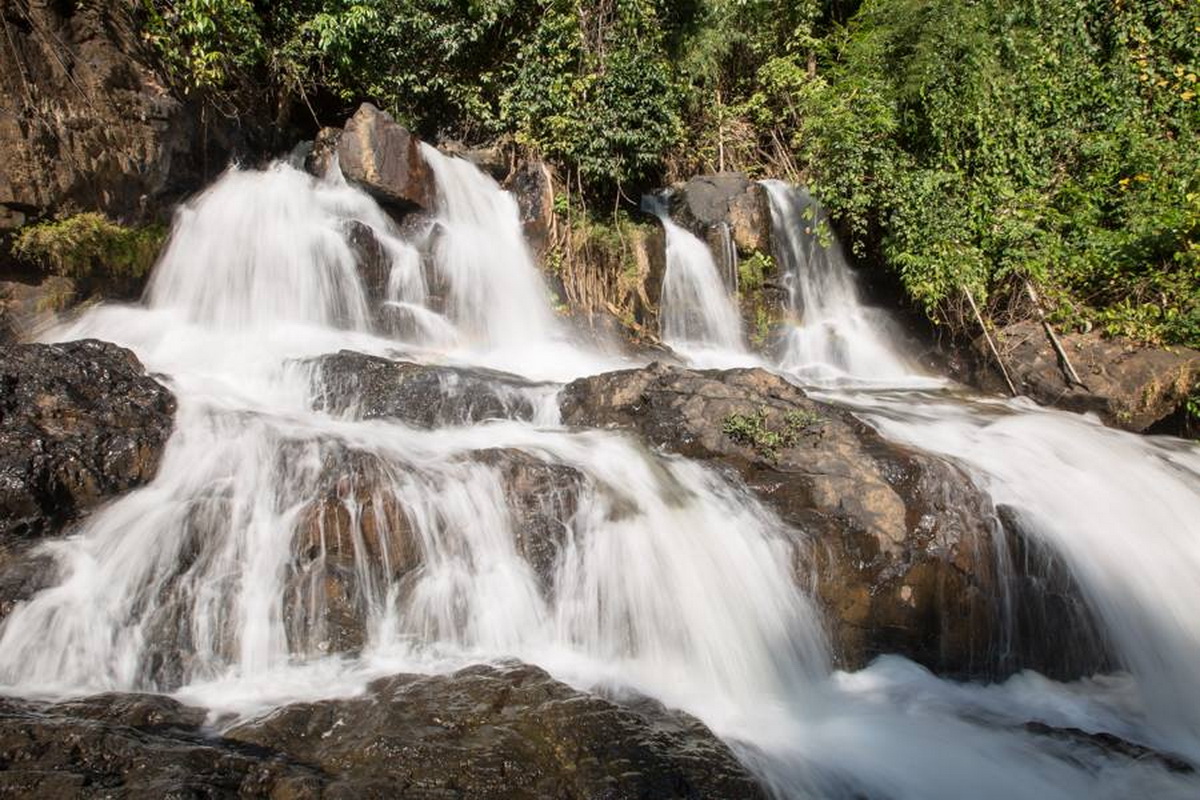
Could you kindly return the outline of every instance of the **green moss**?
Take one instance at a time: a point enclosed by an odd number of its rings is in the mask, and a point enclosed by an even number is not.
[[[53,275],[81,280],[118,279],[139,279],[145,276],[153,265],[165,239],[166,231],[162,226],[126,227],[112,221],[102,214],[90,212],[41,223],[24,228],[14,240],[13,253],[38,265]]]
[[[733,442],[750,447],[763,457],[773,461],[777,459],[780,449],[796,446],[803,435],[820,426],[824,420],[819,414],[801,409],[791,410],[785,414],[782,426],[773,426],[768,423],[769,411],[765,406],[752,414],[733,413],[725,418],[722,430]]]
[[[768,254],[755,250],[751,255],[741,260],[738,266],[739,282],[739,288],[743,295],[755,292],[761,289],[765,281],[765,276],[775,270],[775,264],[773,258]]]

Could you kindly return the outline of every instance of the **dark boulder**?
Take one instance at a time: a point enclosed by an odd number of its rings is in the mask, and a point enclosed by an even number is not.
[[[161,696],[113,694],[54,704],[0,698],[0,797],[36,797],[48,800],[84,798],[243,797],[318,798],[328,779],[320,771],[262,747],[252,747],[211,735],[200,727],[206,713]]]
[[[365,102],[346,123],[336,145],[336,151],[343,176],[361,186],[381,203],[401,212],[435,209],[436,191],[433,172],[420,153],[420,140],[384,112]]]
[[[1040,404],[1083,413],[1096,413],[1107,425],[1139,432],[1170,416],[1185,403],[1189,395],[1200,382],[1200,351],[1182,347],[1166,348],[1143,345],[1124,338],[1105,338],[1098,331],[1060,335],[1062,346],[1084,386],[1075,385],[1069,381],[1050,342],[1039,323],[1021,321],[997,332],[995,339],[1016,390]],[[976,342],[977,367],[970,380],[986,390],[1006,391],[983,340]]]
[[[991,504],[959,469],[937,458],[886,441],[846,411],[808,399],[802,390],[766,370],[694,371],[654,364],[645,369],[605,374],[572,382],[560,394],[563,419],[566,424],[632,429],[660,448],[709,462],[739,479],[798,533],[797,579],[810,587],[826,608],[838,663],[855,668],[879,653],[897,652],[945,673],[991,676],[1021,666],[1037,666],[1055,674],[1070,670],[1051,653],[1032,655],[1012,651],[1013,621],[1001,603],[1013,578],[1008,560],[997,559],[997,545],[1009,546]],[[1062,630],[1054,631],[1063,651],[1085,626],[1051,615]],[[1017,600],[1041,607],[1051,601],[1040,595],[1041,580],[1018,583],[1031,594]]]
[[[696,719],[649,702],[638,703],[636,710],[568,687],[535,667],[517,664],[499,667],[477,665],[447,676],[425,677],[402,675],[373,682],[364,697],[289,706],[227,732],[227,738],[282,752],[318,767],[331,777],[340,796],[530,800],[534,798],[759,798],[765,796],[726,746]]]
[[[517,376],[485,369],[422,365],[347,351],[310,360],[319,387],[318,406],[334,414],[354,413],[361,418],[391,418],[419,427],[468,424],[493,419],[531,420],[535,411],[530,393],[540,386]]]
[[[701,238],[707,240],[710,230],[725,224],[737,249],[745,253],[757,251],[769,254],[771,247],[771,226],[769,208],[765,190],[742,173],[721,173],[698,176],[675,188],[670,199],[671,217]]]
[[[57,533],[81,513],[117,495],[148,482],[154,475],[172,428],[175,403],[170,392],[147,375],[136,357],[129,351],[109,343],[87,340],[56,345],[29,344],[6,347],[0,354],[0,542]]]

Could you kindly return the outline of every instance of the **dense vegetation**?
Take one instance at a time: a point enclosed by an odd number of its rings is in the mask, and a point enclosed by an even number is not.
[[[1000,323],[1033,313],[1027,284],[1061,326],[1098,326],[1151,341],[1200,345],[1200,4],[1192,0],[797,0],[784,4],[765,0],[286,0],[145,0],[147,29],[178,84],[228,107],[240,86],[269,87],[277,103],[300,105],[327,124],[361,100],[373,100],[426,136],[480,141],[507,138],[550,159],[579,195],[612,209],[646,187],[700,170],[735,169],[807,180],[824,200],[859,254],[896,272],[910,296],[937,322],[968,332],[975,323],[962,312],[967,294]]]

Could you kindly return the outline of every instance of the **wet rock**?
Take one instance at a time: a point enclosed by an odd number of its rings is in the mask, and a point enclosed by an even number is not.
[[[958,468],[931,456],[887,442],[847,412],[809,399],[800,389],[765,370],[695,371],[656,364],[646,368],[585,378],[567,385],[559,399],[566,424],[633,429],[657,447],[711,463],[737,477],[800,534],[796,575],[826,607],[837,658],[843,666],[858,667],[879,653],[897,652],[947,674],[993,675],[1026,665],[1001,600],[1008,592],[1009,569],[997,560],[997,536],[1004,536],[990,503]],[[1031,594],[1016,600],[1036,606],[1044,602],[1035,579],[1020,585]],[[1066,650],[1076,631],[1065,625],[1055,639]],[[1046,653],[1048,661],[1037,665],[1056,675],[1066,669]]]
[[[423,677],[402,675],[373,682],[364,697],[289,706],[226,732],[229,739],[283,751],[331,775],[338,796],[532,800],[536,798],[757,798],[765,796],[728,749],[697,720],[650,703],[639,704],[637,711],[565,686],[534,666],[519,665],[470,667],[448,676]]]
[[[1185,403],[1190,391],[1200,382],[1200,351],[1179,347],[1168,349],[1141,345],[1123,338],[1105,338],[1099,332],[1062,334],[1060,338],[1064,349],[1085,387],[1069,384],[1052,347],[1039,323],[1023,322],[1004,327],[995,337],[1017,391],[1041,404],[1078,412],[1094,412],[1108,425],[1134,431],[1143,431],[1172,414]],[[973,375],[972,381],[986,390],[1006,391],[1001,378],[994,368],[985,343],[981,341],[976,344],[979,365]]]
[[[386,113],[365,102],[346,123],[337,143],[336,150],[342,172],[347,179],[360,185],[380,202],[402,212],[434,209],[436,190],[432,171],[421,155],[418,138],[396,122]]]
[[[391,258],[371,227],[357,220],[350,220],[345,223],[346,239],[354,252],[357,268],[369,301],[376,306],[386,298],[391,268]]]
[[[57,583],[57,571],[53,558],[47,554],[39,552],[33,542],[11,540],[6,542],[0,542],[0,624],[12,611],[16,605],[29,599],[36,593]]]
[[[67,703],[49,704],[0,698],[0,797],[77,798],[256,797],[317,798],[329,779],[316,769],[262,747],[253,747],[213,736],[200,728],[205,713],[164,697],[147,695],[103,695]]]
[[[147,375],[132,352],[108,343],[87,340],[56,345],[29,344],[6,347],[0,354],[0,542],[55,533],[81,513],[118,494],[148,482],[153,477],[172,428],[175,403],[170,392]]]
[[[1068,745],[1069,749],[1063,754],[1068,760],[1077,761],[1079,757],[1076,748],[1081,746],[1107,758],[1116,757],[1146,763],[1156,763],[1170,772],[1192,774],[1196,769],[1185,759],[1147,747],[1106,732],[1088,732],[1078,728],[1055,727],[1041,722],[1030,722],[1025,724],[1025,730],[1050,741],[1052,747],[1059,743]]]
[[[0,341],[16,341],[35,335],[38,331],[55,323],[59,317],[59,313],[73,304],[78,296],[76,283],[72,279],[59,276],[49,276],[39,280],[35,279],[31,282],[15,281],[0,282]]]
[[[389,587],[398,587],[391,601],[402,604],[425,559],[424,538],[449,535],[435,530],[415,530],[412,509],[406,506],[406,492],[424,496],[440,491],[436,478],[418,476],[373,454],[326,446],[318,479],[301,511],[293,547],[294,559],[284,601],[284,615],[292,651],[307,653],[355,653],[366,643],[370,614],[388,601]],[[518,450],[497,448],[469,452],[459,457],[459,463],[483,465],[495,471],[508,506],[517,552],[529,563],[546,598],[552,593],[555,568],[584,483],[583,475],[571,467],[550,463]]]
[[[308,361],[316,368],[321,391],[318,403],[320,408],[336,414],[352,413],[362,418],[389,418],[424,428],[475,423],[491,419],[532,419],[535,411],[530,395],[539,385],[509,374],[484,369],[421,365],[347,351]]]

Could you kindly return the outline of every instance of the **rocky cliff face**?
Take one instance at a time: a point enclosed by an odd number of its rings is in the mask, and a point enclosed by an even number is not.
[[[0,47],[0,228],[18,226],[27,220],[66,210],[99,210],[124,223],[161,218],[174,200],[200,189],[207,180],[224,168],[231,153],[248,151],[272,127],[259,119],[224,118],[197,102],[182,100],[167,88],[135,23],[136,3],[67,3],[44,0],[0,0],[5,47]]]

